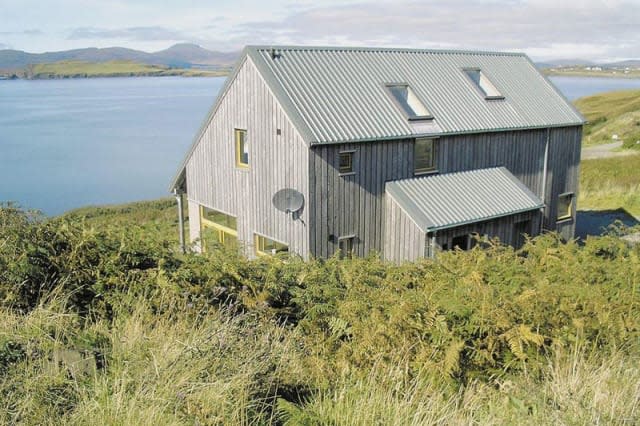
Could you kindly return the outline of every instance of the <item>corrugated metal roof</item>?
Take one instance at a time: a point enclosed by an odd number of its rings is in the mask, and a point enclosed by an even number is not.
[[[386,193],[396,201],[424,232],[431,232],[533,210],[543,207],[543,202],[504,167],[493,168],[414,178],[390,182],[386,183]]]
[[[332,143],[348,141],[401,138],[423,135],[578,125],[584,123],[584,119],[547,79],[538,71],[526,55],[517,53],[451,51],[400,49],[323,47],[289,47],[249,46],[246,51],[268,83],[305,140],[310,143]],[[429,126],[413,126],[394,103],[385,89],[385,83],[408,83],[434,118]],[[479,68],[505,98],[500,100],[487,100],[464,72],[463,68]]]

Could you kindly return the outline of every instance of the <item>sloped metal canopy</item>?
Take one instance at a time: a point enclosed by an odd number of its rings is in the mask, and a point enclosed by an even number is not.
[[[504,167],[485,169],[392,181],[386,184],[386,192],[411,218],[423,232],[431,232],[516,214],[542,208],[545,203]]]

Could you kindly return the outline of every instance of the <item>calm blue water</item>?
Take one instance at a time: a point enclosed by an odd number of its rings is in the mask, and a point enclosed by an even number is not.
[[[575,77],[553,76],[549,78],[571,102],[581,97],[592,95],[597,93],[623,90],[634,89],[640,89],[640,79],[608,78],[584,77]]]
[[[0,81],[0,201],[14,201],[27,208],[39,209],[48,214],[57,214],[70,209],[90,204],[111,204],[167,196],[170,181],[223,83],[225,78],[119,78],[27,81]]]
[[[0,81],[0,201],[14,201],[27,208],[39,209],[47,214],[54,215],[76,207],[99,204],[111,204],[166,196],[171,179],[223,83],[225,78],[150,77],[146,78],[123,78],[27,81]],[[640,80],[561,77],[551,79],[569,99],[606,91],[640,87]]]

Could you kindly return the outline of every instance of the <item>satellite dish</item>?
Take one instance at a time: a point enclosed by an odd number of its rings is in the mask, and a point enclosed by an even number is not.
[[[285,188],[280,190],[273,195],[272,202],[275,208],[282,212],[289,213],[297,212],[303,207],[304,203],[304,197],[301,193],[294,189],[289,188]]]

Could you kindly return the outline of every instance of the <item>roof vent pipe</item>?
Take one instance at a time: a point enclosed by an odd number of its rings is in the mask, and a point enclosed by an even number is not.
[[[270,55],[273,61],[274,59],[280,58],[280,54],[276,52],[276,49],[272,47],[270,49]]]

